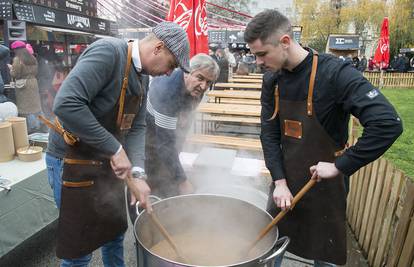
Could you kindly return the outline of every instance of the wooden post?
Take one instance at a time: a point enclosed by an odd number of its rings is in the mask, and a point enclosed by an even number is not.
[[[368,261],[372,267],[378,247],[378,243],[382,226],[384,220],[384,216],[386,208],[389,198],[391,190],[391,184],[393,179],[394,173],[394,167],[386,161],[386,170],[384,180],[384,184],[382,189],[380,201],[378,207],[376,220],[376,224],[374,226],[370,247],[368,253]]]
[[[387,266],[397,266],[397,262],[399,266],[408,266],[408,262],[410,257],[412,258],[413,253],[412,249],[407,251],[406,249],[404,257],[400,257],[403,251],[406,247],[412,248],[414,244],[414,240],[408,236],[409,228],[414,226],[414,224],[410,226],[410,222],[412,222],[412,218],[414,209],[414,183],[407,177],[401,194],[397,209],[397,213],[398,221],[396,226],[394,230],[394,234],[392,242],[391,250],[389,254],[390,256],[388,259]]]
[[[376,267],[382,266],[388,255],[390,248],[390,232],[391,226],[401,190],[404,175],[398,170],[396,170],[393,178],[390,197],[385,210],[385,214],[383,223],[378,244],[378,249],[372,266]]]
[[[375,227],[375,222],[377,222],[378,216],[378,212],[380,201],[382,196],[381,194],[385,181],[385,175],[387,163],[386,159],[380,158],[382,159],[378,159],[379,165],[377,176],[375,179],[376,183],[374,194],[372,200],[372,204],[368,218],[369,218],[367,228],[367,232],[363,243],[363,247],[364,251],[368,252],[372,244],[371,242],[373,235],[373,231]]]

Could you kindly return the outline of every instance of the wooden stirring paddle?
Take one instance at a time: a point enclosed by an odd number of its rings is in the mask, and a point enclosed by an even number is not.
[[[280,211],[276,217],[264,228],[262,230],[257,238],[249,250],[249,253],[257,244],[271,229],[274,226],[282,219],[289,210],[293,209],[297,202],[302,198],[304,194],[310,190],[316,182],[316,179],[310,179],[300,191],[296,194],[291,203],[291,208]]]
[[[176,254],[179,259],[183,263],[189,263],[188,259],[186,259],[183,255],[183,254],[178,248],[171,236],[163,226],[158,219],[158,218],[153,211],[148,212],[148,213],[151,219],[159,230],[163,236],[170,245]],[[139,193],[133,185],[133,179],[129,174],[126,179],[126,183],[128,187],[132,192],[138,200],[139,194]]]
[[[173,240],[171,236],[166,230],[160,222],[154,212],[150,212],[152,213],[149,213],[150,217],[159,230],[166,240],[170,245],[173,249],[176,254],[182,263],[189,263],[188,259],[186,259],[183,255],[183,253],[179,250],[177,246]]]

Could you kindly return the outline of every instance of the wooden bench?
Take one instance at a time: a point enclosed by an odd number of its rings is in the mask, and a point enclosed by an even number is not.
[[[220,98],[220,100],[214,97],[209,97],[208,102],[209,103],[216,103],[229,104],[254,105],[258,106],[261,105],[260,100],[248,99],[242,99],[224,98]]]
[[[260,118],[258,117],[252,117],[232,116],[221,116],[209,115],[205,115],[203,119],[206,121],[230,123],[247,124],[259,125],[260,123]]]
[[[262,84],[262,79],[248,78],[229,78],[228,82],[237,83],[251,83]]]
[[[240,116],[244,116],[249,117],[247,116],[256,117],[260,117],[261,110],[261,106],[251,105],[229,104],[207,103],[200,103],[200,104],[197,109],[197,111],[201,113],[202,117],[206,114],[227,115]]]
[[[218,98],[234,98],[247,99],[251,99],[260,100],[261,95],[261,91],[254,91],[236,90],[213,90],[206,93],[208,94],[206,95]]]
[[[212,90],[206,94],[210,97],[209,102],[219,103],[238,104],[260,105],[260,103],[261,91],[253,91],[233,90]],[[213,98],[213,100],[210,99]]]
[[[204,115],[201,121],[201,133],[211,133],[216,131],[220,126],[221,125],[231,124],[235,125],[250,126],[259,127],[260,125],[260,118],[258,117],[249,117],[237,116],[215,115]]]
[[[255,73],[251,73],[247,75],[242,75],[234,74],[229,77],[231,78],[237,78],[254,79],[261,79],[263,76],[263,74]]]
[[[255,90],[261,90],[262,86],[262,84],[252,83],[215,83],[214,86],[214,88],[231,89],[238,89]]]
[[[223,136],[215,135],[209,135],[197,134],[188,137],[187,140],[189,143],[198,144],[203,144],[212,145],[220,147],[224,147],[243,150],[262,151],[261,143],[259,139],[244,138],[238,137]]]

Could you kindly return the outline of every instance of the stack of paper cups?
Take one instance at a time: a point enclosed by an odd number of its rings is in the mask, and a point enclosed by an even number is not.
[[[14,144],[15,151],[16,151],[20,148],[29,147],[28,134],[26,120],[26,118],[22,117],[11,117],[7,119],[12,125]]]
[[[12,124],[8,122],[1,122],[0,125],[0,162],[10,161],[14,158],[15,150],[14,146],[12,128]]]

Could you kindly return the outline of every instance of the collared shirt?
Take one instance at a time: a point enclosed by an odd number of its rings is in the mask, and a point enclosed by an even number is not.
[[[132,56],[133,64],[135,69],[139,74],[142,70],[142,67],[140,58],[139,49],[139,40],[134,40],[133,43],[132,52]],[[141,173],[146,171],[142,168],[138,166],[134,166],[131,171],[134,172],[139,172]],[[117,153],[119,153],[121,151],[122,147],[122,144],[119,148]]]
[[[132,52],[132,56],[133,64],[137,72],[140,73],[142,71],[142,67],[140,58],[139,49],[139,40],[134,40],[133,43]]]

